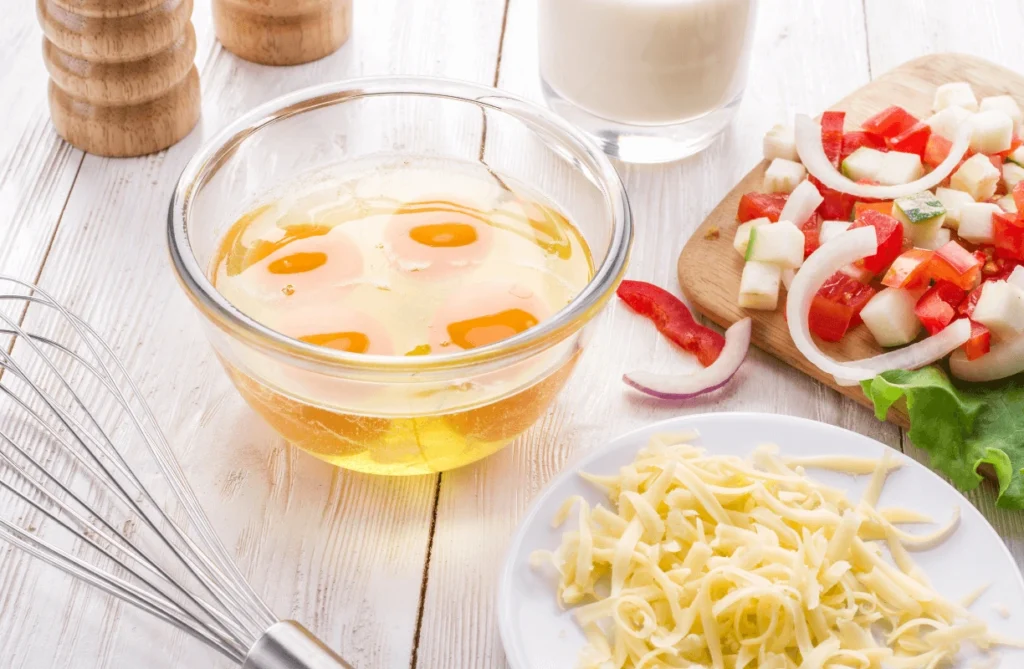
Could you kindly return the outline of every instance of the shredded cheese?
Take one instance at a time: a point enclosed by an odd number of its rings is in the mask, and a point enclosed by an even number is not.
[[[931,522],[926,516],[903,509],[875,509],[887,477],[899,464],[885,456],[880,460],[841,457],[781,458],[774,447],[759,447],[750,460],[728,456],[709,456],[689,442],[690,435],[658,435],[617,476],[585,476],[607,494],[611,505],[591,506],[578,497],[567,500],[555,520],[558,527],[576,507],[577,530],[565,532],[558,550],[531,555],[531,564],[552,563],[559,573],[558,602],[571,607],[588,640],[579,660],[580,669],[648,669],[656,667],[709,667],[715,669],[878,669],[934,669],[958,658],[964,641],[984,649],[1013,642],[991,635],[983,621],[966,610],[972,598],[960,604],[938,595],[908,553],[941,544],[956,528],[959,515],[932,535],[913,535],[894,524]],[[805,475],[804,466],[873,477],[863,498],[854,504],[842,491],[819,484]]]

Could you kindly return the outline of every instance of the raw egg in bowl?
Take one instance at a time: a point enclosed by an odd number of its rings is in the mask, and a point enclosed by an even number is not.
[[[213,348],[246,401],[292,444],[340,467],[399,476],[443,471],[480,459],[509,443],[546,412],[582,353],[584,330],[612,295],[626,268],[631,240],[631,218],[622,184],[607,158],[575,129],[546,110],[493,89],[466,83],[422,78],[381,78],[318,86],[272,101],[228,127],[201,149],[186,167],[170,204],[169,243],[175,270],[188,295],[203,316]]]

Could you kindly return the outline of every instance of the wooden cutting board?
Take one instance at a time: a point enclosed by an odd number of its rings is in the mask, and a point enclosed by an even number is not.
[[[743,309],[736,305],[743,260],[732,247],[738,203],[744,193],[761,190],[766,161],[762,161],[735,186],[691,237],[678,258],[678,275],[683,292],[699,312],[724,329],[747,315],[753,319],[753,344],[827,385],[867,406],[872,406],[859,387],[842,387],[812,364],[797,350],[790,337],[784,317],[784,290],[778,310],[771,312]],[[853,130],[873,114],[893,104],[900,105],[921,119],[929,116],[934,92],[938,85],[954,81],[969,81],[978,97],[1011,94],[1024,106],[1024,76],[979,58],[958,54],[938,54],[912,60],[879,77],[829,108],[847,112],[845,129]],[[838,345],[819,342],[824,351],[840,360],[860,359],[882,352],[864,326],[853,329]],[[888,420],[903,427],[910,426],[904,409],[894,407],[889,413]]]

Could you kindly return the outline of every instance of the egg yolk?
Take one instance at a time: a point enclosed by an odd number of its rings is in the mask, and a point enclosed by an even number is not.
[[[527,311],[517,308],[502,311],[452,323],[447,326],[447,331],[452,343],[464,349],[475,348],[506,339],[522,332],[538,324],[538,319]]]
[[[309,335],[300,337],[301,341],[315,345],[338,350],[355,353],[366,353],[370,347],[370,339],[365,333],[353,331],[339,332]]]
[[[268,264],[267,268],[270,273],[275,274],[293,274],[311,271],[327,263],[328,258],[326,253],[318,252],[300,252],[279,258]]]
[[[470,225],[462,223],[439,223],[413,227],[409,232],[409,236],[418,243],[434,248],[451,248],[465,246],[476,242],[478,238],[476,228]]]

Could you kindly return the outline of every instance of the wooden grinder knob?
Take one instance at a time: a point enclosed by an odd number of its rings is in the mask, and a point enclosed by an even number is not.
[[[134,156],[157,152],[177,142],[195,126],[200,114],[199,76],[194,66],[196,38],[191,22],[192,0],[37,0],[38,17],[44,33],[43,55],[50,76],[49,99],[52,120],[58,133],[74,146],[91,153],[108,156]]]
[[[243,59],[269,65],[295,65],[319,59],[336,51],[348,38],[351,30],[352,0],[213,0],[212,5],[216,35],[223,46]]]

